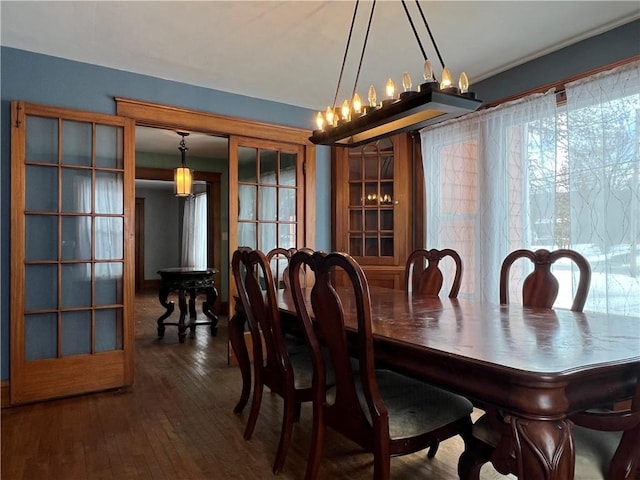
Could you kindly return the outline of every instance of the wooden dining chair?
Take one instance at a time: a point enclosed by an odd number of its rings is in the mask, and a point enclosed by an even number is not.
[[[415,290],[418,294],[433,296],[438,296],[442,288],[444,280],[442,272],[439,267],[439,261],[448,256],[452,258],[455,263],[455,272],[450,291],[448,296],[451,298],[456,298],[460,288],[463,270],[463,264],[460,256],[455,250],[449,249],[438,250],[434,249],[427,250],[423,249],[416,249],[411,253],[406,262],[405,267],[405,283],[407,291],[411,293]],[[422,267],[427,260],[427,267],[420,271],[419,276],[416,268],[418,261]]]
[[[591,272],[589,263],[581,254],[573,250],[563,249],[552,251],[541,249],[535,251],[519,249],[506,256],[502,264],[500,275],[500,303],[504,305],[509,304],[509,278],[510,270],[515,261],[521,258],[529,259],[534,265],[534,270],[524,280],[522,290],[522,302],[525,307],[552,308],[557,298],[559,287],[558,281],[551,271],[552,264],[561,258],[568,258],[578,266],[580,274],[577,288],[572,304],[571,310],[581,312],[586,301],[590,284]],[[465,451],[459,459],[459,475],[461,479],[477,480],[483,464],[490,461],[501,474],[523,475],[519,470],[522,466],[517,463],[515,451],[518,447],[513,438],[510,425],[505,421],[503,413],[495,409],[490,409],[473,424],[472,434]],[[500,441],[506,443],[508,448],[497,448]],[[493,454],[498,450],[512,453],[499,455]]]
[[[532,273],[528,275],[524,281],[522,291],[522,300],[524,306],[544,308],[552,308],[558,294],[559,286],[558,280],[551,271],[552,264],[563,257],[571,260],[578,266],[580,274],[571,310],[581,312],[586,301],[590,285],[591,271],[589,263],[584,256],[574,250],[562,249],[552,251],[541,249],[534,251],[522,249],[511,252],[503,261],[500,274],[500,304],[509,304],[509,275],[511,267],[517,259],[527,258],[535,265]]]
[[[573,415],[571,419],[575,425],[573,432],[576,451],[576,471],[575,478],[586,478],[581,471],[600,471],[604,480],[640,480],[640,372],[636,382],[634,395],[631,400],[628,408],[617,410],[605,409],[600,411],[596,410],[590,410]]]
[[[291,257],[289,274],[296,311],[312,353],[313,369],[313,422],[311,446],[305,478],[309,480],[317,478],[326,428],[332,428],[374,454],[374,476],[376,480],[388,479],[390,475],[390,457],[416,452],[460,433],[464,438],[470,433],[472,404],[465,398],[394,372],[375,368],[369,287],[362,268],[348,254],[299,251]],[[356,312],[345,312],[340,298],[332,282],[336,279],[335,270],[343,270]],[[299,271],[305,265],[316,279],[310,292],[301,285]],[[335,385],[327,390],[324,380],[328,361],[335,372]],[[347,321],[351,327],[357,327],[357,333],[353,336],[344,328]],[[357,352],[358,358],[356,366],[350,356],[352,346]],[[323,356],[321,344],[328,348],[328,357]],[[340,296],[348,294],[341,290]]]
[[[271,268],[276,289],[289,289],[288,268],[288,264],[291,257],[297,250],[294,248],[285,249],[285,248],[278,247],[271,250],[267,253],[265,255],[271,267]],[[280,268],[281,264],[286,265],[282,269]]]
[[[301,402],[312,401],[312,368],[309,350],[304,342],[294,347],[286,343],[277,306],[275,283],[268,258],[260,251],[247,248],[240,248],[234,252],[232,259],[232,271],[242,306],[251,334],[253,346],[253,392],[250,411],[244,434],[245,439],[250,439],[254,430],[260,410],[264,386],[284,399],[284,407],[280,438],[276,456],[273,466],[273,472],[277,473],[282,470],[291,438],[293,423],[299,418]]]

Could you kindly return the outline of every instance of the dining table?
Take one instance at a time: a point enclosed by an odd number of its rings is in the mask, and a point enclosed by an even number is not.
[[[575,460],[570,414],[588,409],[610,405],[631,398],[640,367],[640,317],[556,309],[529,308],[514,304],[501,305],[460,298],[425,297],[404,291],[372,286],[370,290],[375,357],[379,365],[429,382],[469,398],[480,409],[501,412],[514,437],[515,453],[525,472],[521,480],[573,478]],[[243,390],[235,411],[239,413],[247,402],[251,386],[250,363],[243,335],[245,321],[239,309],[229,322],[229,337],[242,374]],[[283,325],[292,332],[296,331],[296,311],[290,291],[279,289],[277,297]],[[352,296],[347,290],[337,288],[345,313],[345,328],[350,338],[356,338],[357,326]]]

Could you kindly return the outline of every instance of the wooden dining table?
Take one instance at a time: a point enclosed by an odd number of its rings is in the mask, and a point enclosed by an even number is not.
[[[486,304],[471,300],[416,296],[400,290],[370,287],[375,356],[381,365],[435,384],[465,396],[481,408],[502,411],[520,448],[516,453],[523,464],[526,479],[573,478],[575,457],[571,435],[572,425],[568,418],[572,413],[617,402],[631,397],[640,366],[640,318],[560,309],[537,309],[511,305]],[[248,399],[251,377],[249,359],[243,337],[244,321],[241,313],[230,320],[230,340],[242,372],[243,393],[234,411],[241,411]],[[290,292],[279,290],[278,305],[285,325],[294,325],[297,316]],[[347,292],[338,290],[346,313],[345,326],[350,335],[356,335],[356,321],[351,297]]]

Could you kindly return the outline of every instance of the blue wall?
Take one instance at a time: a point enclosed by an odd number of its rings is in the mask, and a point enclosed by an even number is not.
[[[121,71],[37,54],[1,46],[0,53],[1,88],[0,143],[0,231],[1,237],[0,260],[0,302],[2,316],[0,320],[0,379],[9,379],[9,251],[10,149],[10,100],[21,100],[49,105],[110,114],[115,114],[114,96],[136,99],[303,128],[311,128],[315,112],[311,110]],[[472,90],[487,103],[504,98],[627,58],[640,53],[640,19],[522,65],[473,85]],[[317,147],[316,200],[316,248],[330,251],[330,150],[325,147]]]
[[[308,129],[312,129],[316,111],[274,102],[223,92],[138,74],[76,62],[2,46],[0,53],[1,88],[0,177],[0,303],[1,309],[0,330],[0,378],[6,381],[9,377],[9,359],[10,205],[10,101],[16,100],[108,114],[116,114],[115,97],[123,97],[266,122]],[[317,248],[330,250],[330,196],[326,194],[330,184],[330,153],[328,147],[317,148],[316,190]]]

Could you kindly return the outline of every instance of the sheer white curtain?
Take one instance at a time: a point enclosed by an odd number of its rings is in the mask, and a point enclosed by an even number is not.
[[[208,268],[207,261],[207,197],[206,193],[201,193],[185,199],[183,221],[181,264],[182,267],[190,267],[202,270]]]
[[[426,230],[427,248],[455,248],[461,255],[466,266],[460,295],[497,303],[500,264],[510,251],[520,248],[572,248],[584,254],[595,269],[586,309],[639,315],[640,307],[637,262],[638,227],[640,207],[638,191],[638,148],[639,142],[638,63],[577,82],[567,87],[567,107],[558,107],[554,93],[538,94],[426,129],[421,133],[427,207]],[[560,264],[554,272],[561,283],[557,306],[569,308],[577,272]],[[513,269],[511,300],[520,299],[521,281],[528,272],[525,263]],[[614,253],[617,263],[615,269],[607,259]]]
[[[427,199],[426,248],[454,248],[462,256],[465,268],[460,296],[473,297],[492,302],[498,302],[499,273],[502,260],[510,250],[525,247],[530,232],[520,219],[529,212],[529,206],[525,200],[528,189],[528,166],[529,154],[552,164],[555,156],[555,128],[548,126],[555,116],[555,97],[550,93],[534,96],[443,124],[422,132],[422,147]]]
[[[570,186],[571,239],[575,250],[585,249],[591,254],[592,280],[590,292],[585,308],[590,310],[611,311],[640,316],[640,66],[640,62],[636,62],[566,85],[566,116],[561,116],[561,126],[566,121],[567,146]]]

